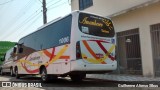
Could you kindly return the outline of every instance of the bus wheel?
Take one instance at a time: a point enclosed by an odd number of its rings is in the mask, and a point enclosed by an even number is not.
[[[12,67],[10,70],[10,76],[13,77],[14,76]]]
[[[86,74],[74,74],[72,75],[71,73],[70,77],[72,81],[78,82],[83,80],[86,76]]]
[[[18,78],[19,80],[20,76],[18,73],[18,68],[16,68],[15,72],[17,80]]]
[[[3,71],[1,67],[0,71],[0,75],[3,75]]]
[[[47,72],[46,68],[42,68],[41,71],[41,78],[42,82],[48,82],[49,78],[48,74],[47,76]]]

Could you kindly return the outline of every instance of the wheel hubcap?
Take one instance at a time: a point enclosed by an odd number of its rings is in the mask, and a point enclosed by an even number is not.
[[[11,76],[13,73],[11,68],[11,70]]]
[[[16,76],[18,76],[18,71],[16,69]]]
[[[46,78],[46,73],[43,71],[41,75],[42,76],[42,80],[44,80],[45,82]]]
[[[1,71],[1,76],[3,73],[1,69]]]

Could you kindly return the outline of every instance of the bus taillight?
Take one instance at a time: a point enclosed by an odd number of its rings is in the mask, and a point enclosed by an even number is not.
[[[81,58],[81,54],[79,53],[76,54],[77,59],[80,59]]]
[[[76,45],[76,59],[82,59],[80,47],[80,42],[78,41]]]

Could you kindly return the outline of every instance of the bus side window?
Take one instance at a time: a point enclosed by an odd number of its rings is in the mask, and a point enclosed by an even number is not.
[[[23,53],[23,48],[21,46],[18,51],[19,53]]]
[[[16,53],[17,49],[18,48],[14,47],[13,52],[14,53]]]
[[[18,53],[23,53],[23,45],[24,43],[20,44],[18,44]]]

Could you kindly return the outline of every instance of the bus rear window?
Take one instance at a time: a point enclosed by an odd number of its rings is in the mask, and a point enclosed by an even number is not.
[[[84,13],[80,13],[79,15],[79,19],[78,23],[80,31],[86,34],[93,35],[93,36],[108,37],[114,37],[115,33],[113,25],[111,20],[109,19],[94,15]]]

